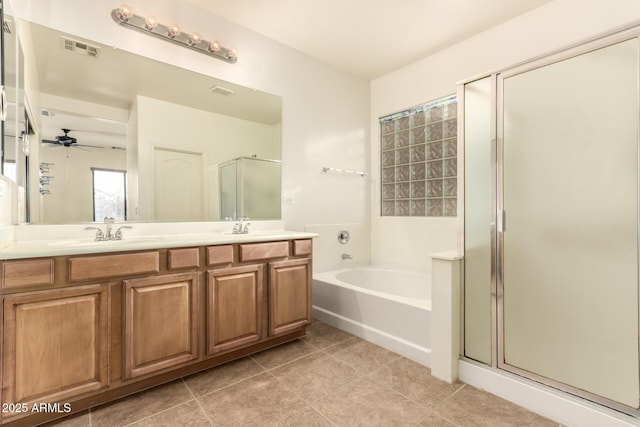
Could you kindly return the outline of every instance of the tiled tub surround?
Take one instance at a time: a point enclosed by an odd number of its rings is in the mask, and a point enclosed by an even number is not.
[[[201,426],[437,426],[445,427],[470,426],[554,426],[558,424],[481,390],[459,383],[450,384],[439,380],[430,375],[429,369],[389,351],[321,322],[316,322],[309,326],[305,338],[155,388],[85,412],[49,425],[66,426]]]
[[[381,142],[382,216],[457,216],[457,102],[455,96],[451,96],[425,104],[380,119]]]

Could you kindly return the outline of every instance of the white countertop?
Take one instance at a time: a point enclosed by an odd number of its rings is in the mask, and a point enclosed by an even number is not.
[[[102,241],[95,241],[91,238],[85,237],[79,238],[33,239],[17,240],[6,242],[0,250],[0,259],[13,259],[70,255],[133,251],[166,248],[199,246],[270,241],[296,239],[305,239],[319,237],[315,233],[281,230],[259,230],[252,231],[247,234],[232,234],[228,232],[214,232],[158,234],[125,236],[122,240]]]

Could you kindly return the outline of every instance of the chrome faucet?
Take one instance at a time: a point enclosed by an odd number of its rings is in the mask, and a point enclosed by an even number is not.
[[[118,240],[122,240],[123,236],[122,229],[131,229],[131,226],[124,225],[119,227],[114,234],[113,230],[113,226],[115,221],[113,217],[105,217],[104,221],[106,225],[105,231],[104,231],[98,227],[92,226],[86,227],[85,230],[96,230],[95,241],[103,241]]]
[[[353,258],[353,256],[349,254],[345,254],[347,253],[343,254],[342,254],[341,258],[343,259],[341,260],[352,260]]]
[[[112,217],[104,217],[104,221],[106,225],[105,238],[105,240],[114,240],[115,238],[112,229],[115,219]]]
[[[247,227],[251,224],[250,222],[246,222],[249,218],[245,216],[244,216],[239,219],[239,220],[234,226],[233,231],[232,229],[232,234],[248,234],[249,232],[249,228]]]

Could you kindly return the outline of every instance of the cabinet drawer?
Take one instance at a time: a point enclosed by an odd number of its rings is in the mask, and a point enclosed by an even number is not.
[[[183,249],[172,249],[168,251],[168,267],[170,270],[188,268],[196,268],[200,266],[199,259],[199,248],[187,248]]]
[[[233,262],[233,245],[222,245],[220,246],[213,246],[207,247],[207,265],[224,264],[228,264]]]
[[[104,278],[127,275],[145,273],[155,273],[159,272],[159,254],[157,251],[140,253],[111,255],[93,256],[70,258],[68,262],[69,274],[69,280],[74,281]]]
[[[294,242],[294,246],[293,250],[295,256],[306,255],[310,255],[312,252],[312,240],[310,239],[305,239],[303,240],[295,240]]]
[[[240,244],[240,261],[248,261],[272,258],[285,257],[289,255],[289,241],[282,241],[278,242],[259,243],[247,244]]]
[[[27,285],[53,285],[54,281],[54,260],[46,259],[15,260],[2,262],[2,287],[6,288]]]

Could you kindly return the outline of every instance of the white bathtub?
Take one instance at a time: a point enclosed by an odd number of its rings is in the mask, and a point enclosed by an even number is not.
[[[430,366],[430,334],[431,292],[430,275],[384,269],[371,266],[313,274],[313,305],[314,317],[318,319],[396,352],[427,366]]]

